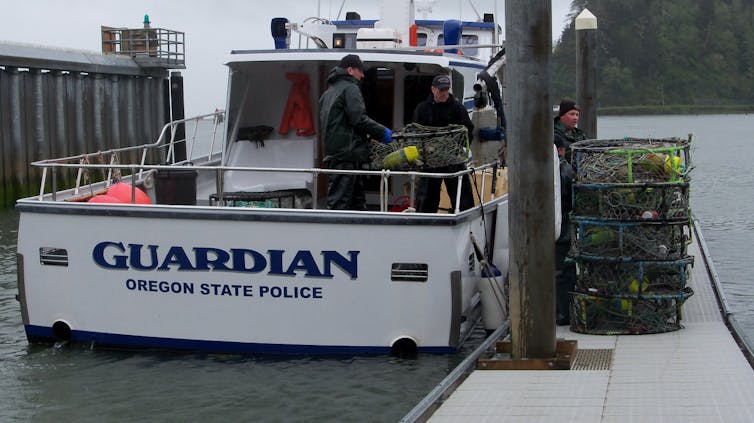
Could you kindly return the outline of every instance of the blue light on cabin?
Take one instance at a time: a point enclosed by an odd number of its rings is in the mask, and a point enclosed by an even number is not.
[[[463,26],[463,22],[459,20],[446,20],[443,26],[443,37],[445,45],[459,45],[461,38]],[[456,53],[459,51],[456,49],[449,49],[445,52],[452,53]]]
[[[286,49],[289,47],[288,32],[286,25],[289,22],[287,18],[280,18],[273,18],[271,21],[271,33],[274,41],[275,49]]]

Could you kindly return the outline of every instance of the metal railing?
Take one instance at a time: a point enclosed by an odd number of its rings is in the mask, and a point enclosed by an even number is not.
[[[157,141],[140,145],[113,149],[65,157],[32,162],[30,166],[42,168],[42,175],[40,183],[39,200],[43,200],[48,177],[51,179],[51,193],[54,202],[57,195],[57,169],[73,169],[77,172],[73,189],[74,195],[78,194],[82,185],[90,185],[89,170],[99,170],[104,172],[102,179],[108,187],[113,179],[119,179],[124,176],[120,171],[128,169],[131,176],[141,180],[144,176],[144,171],[175,168],[174,165],[189,164],[199,157],[212,158],[219,157],[220,151],[216,151],[219,132],[223,127],[224,112],[220,111],[195,117],[173,121],[163,126]],[[211,127],[205,152],[201,154],[196,153],[197,145],[203,144],[203,140],[199,133],[202,121],[211,121]],[[178,162],[174,159],[177,144],[191,145],[186,160]],[[176,139],[179,125],[190,126],[192,130],[185,138]],[[121,157],[139,157],[136,162],[124,163]],[[160,165],[148,164],[148,159],[155,156]]]
[[[185,33],[161,28],[149,28],[137,29],[102,27],[102,53],[107,54],[128,55],[136,60],[141,59],[154,66],[173,68],[185,68]]]
[[[379,211],[387,212],[391,204],[390,182],[392,177],[403,176],[409,180],[409,205],[415,204],[416,184],[420,178],[446,178],[453,177],[458,179],[453,213],[460,213],[462,178],[469,174],[473,180],[472,185],[482,200],[487,190],[488,176],[492,176],[492,188],[499,163],[492,163],[452,173],[430,173],[417,171],[365,170],[341,170],[317,168],[297,168],[230,166],[220,164],[223,151],[224,111],[170,122],[164,126],[157,140],[151,143],[54,159],[31,162],[32,167],[43,168],[38,200],[44,202],[48,179],[50,179],[50,192],[52,201],[57,201],[58,187],[57,171],[63,169],[76,171],[75,185],[69,189],[72,196],[80,195],[82,187],[92,188],[98,182],[103,189],[109,187],[112,183],[130,175],[134,184],[145,179],[146,173],[181,168],[214,174],[218,207],[224,205],[225,173],[230,172],[287,173],[312,174],[312,188],[313,208],[317,208],[318,193],[317,188],[319,175],[342,174],[353,174],[379,177]],[[176,161],[176,146],[184,143],[188,149],[187,160]],[[176,139],[177,130],[180,125],[185,125],[190,128],[185,139]],[[89,176],[96,171],[101,172],[101,179],[95,183]],[[474,174],[481,171],[481,183],[477,185]],[[488,201],[499,196],[491,188]],[[156,158],[159,164],[150,164],[147,160]],[[122,157],[132,157],[130,161],[123,161]]]

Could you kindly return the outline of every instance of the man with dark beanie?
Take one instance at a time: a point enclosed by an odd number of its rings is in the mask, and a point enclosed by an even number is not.
[[[373,139],[388,143],[392,141],[392,131],[367,116],[366,109],[359,83],[364,76],[364,65],[359,56],[354,54],[348,54],[342,58],[338,65],[332,69],[327,79],[328,87],[319,100],[319,119],[321,136],[324,143],[324,162],[329,169],[352,170],[366,169],[370,160],[370,149],[367,134]],[[329,209],[366,210],[366,199],[364,191],[364,176],[351,174],[329,174],[328,179],[327,205]]]
[[[580,109],[576,102],[566,97],[560,102],[558,116],[554,118],[554,135],[563,138],[565,150],[565,159],[570,162],[570,144],[582,140],[587,139],[587,135],[577,127],[579,121]]]
[[[576,102],[568,98],[564,98],[559,105],[558,116],[554,118],[554,142],[558,152],[559,160],[561,195],[561,228],[560,235],[555,244],[556,314],[556,325],[568,325],[570,321],[570,292],[574,290],[577,280],[577,274],[575,264],[566,261],[571,243],[571,227],[569,214],[571,210],[572,196],[572,186],[574,178],[574,172],[571,162],[571,152],[570,145],[575,142],[587,139],[587,135],[577,127],[580,113],[580,109]]]

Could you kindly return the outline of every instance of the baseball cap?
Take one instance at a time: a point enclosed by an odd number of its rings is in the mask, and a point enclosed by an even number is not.
[[[432,82],[432,86],[434,86],[440,89],[450,88],[451,83],[450,78],[446,75],[443,74],[435,76]]]

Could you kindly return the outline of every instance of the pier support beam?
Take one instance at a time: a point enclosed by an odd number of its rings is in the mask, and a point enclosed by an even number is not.
[[[589,138],[598,139],[597,128],[597,65],[596,61],[597,41],[597,19],[588,9],[584,9],[575,19],[577,61],[576,71],[577,79],[577,102],[581,107],[579,123],[579,128],[583,130]]]
[[[552,16],[550,0],[510,0],[505,3],[506,35],[508,116],[507,139],[509,170],[510,296],[510,312],[512,343],[511,354],[514,359],[554,357],[556,352],[555,326],[554,263],[555,230],[554,225],[554,190],[553,125],[550,89],[551,80]]]
[[[175,121],[175,120],[185,119],[184,104],[183,79],[180,72],[171,72],[170,78],[171,96],[171,120]],[[184,161],[187,157],[186,150],[186,143],[184,142],[176,143],[174,152],[176,162]],[[176,131],[174,138],[176,140],[185,140],[185,124],[181,124],[176,126],[174,130]]]

